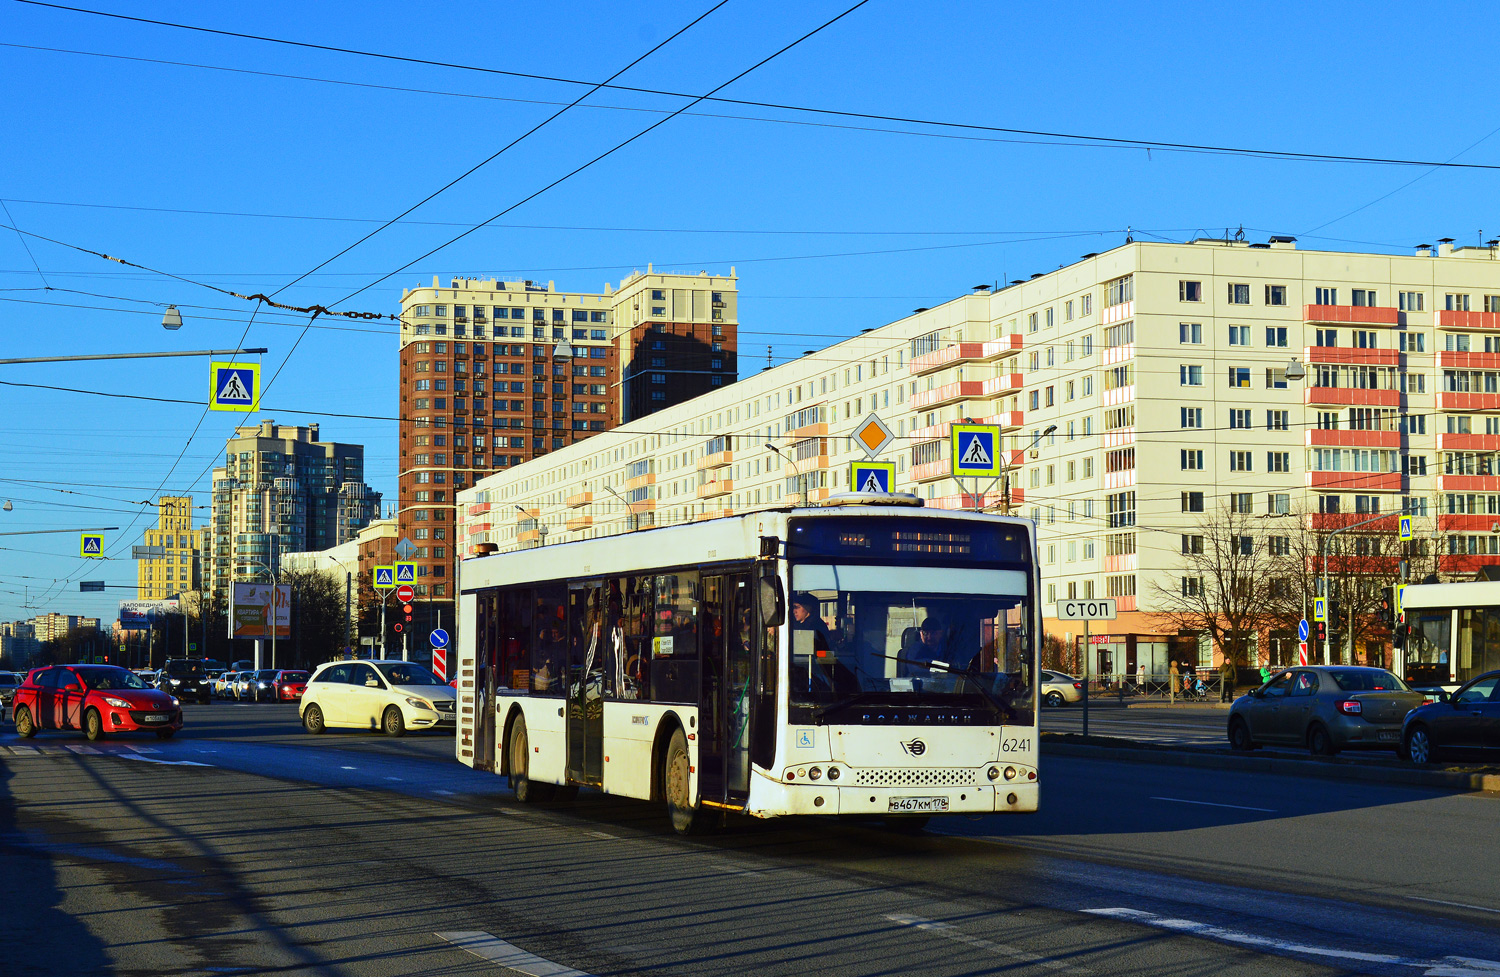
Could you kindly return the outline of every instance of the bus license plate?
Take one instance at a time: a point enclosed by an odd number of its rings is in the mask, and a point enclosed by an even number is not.
[[[891,797],[888,802],[888,811],[894,813],[936,813],[949,811],[948,797]]]

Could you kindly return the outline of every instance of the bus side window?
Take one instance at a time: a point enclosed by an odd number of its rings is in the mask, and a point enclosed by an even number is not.
[[[547,585],[536,589],[531,632],[531,689],[534,694],[560,696],[566,692],[568,650],[566,631],[566,587],[559,585]]]
[[[699,573],[695,570],[655,576],[655,600],[649,684],[651,700],[661,702],[697,703],[699,696],[698,634],[699,604]]]
[[[531,689],[531,653],[532,613],[536,599],[531,588],[504,591],[499,597],[496,627],[498,646],[498,662],[497,685],[519,690]]]
[[[619,620],[611,637],[607,670],[608,684],[613,689],[606,694],[620,699],[641,700],[651,698],[649,681],[652,651],[652,613],[654,605],[651,576],[619,578],[617,582],[620,594]]]
[[[771,767],[774,757],[776,744],[778,687],[778,653],[779,627],[763,627],[758,630],[759,646],[756,650],[757,659],[758,687],[756,691],[757,700],[752,729],[751,758],[752,762],[763,767]]]

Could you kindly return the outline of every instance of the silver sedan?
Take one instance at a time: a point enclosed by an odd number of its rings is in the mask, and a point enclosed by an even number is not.
[[[1080,701],[1082,697],[1082,681],[1065,673],[1043,669],[1039,671],[1040,679],[1039,693],[1043,704],[1053,707],[1059,707]]]
[[[1235,750],[1251,750],[1265,743],[1305,746],[1314,754],[1331,756],[1346,748],[1395,749],[1399,745],[1402,723],[1407,713],[1427,700],[1386,669],[1354,666],[1318,666],[1287,669],[1275,675],[1270,682],[1237,699],[1231,707],[1227,729],[1229,742]]]

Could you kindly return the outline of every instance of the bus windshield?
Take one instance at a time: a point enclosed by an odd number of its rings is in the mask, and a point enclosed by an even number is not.
[[[863,703],[893,706],[957,704],[961,699],[1000,713],[1001,723],[1032,722],[1033,645],[1024,571],[856,566],[800,565],[795,568],[789,606],[791,703],[817,708]]]

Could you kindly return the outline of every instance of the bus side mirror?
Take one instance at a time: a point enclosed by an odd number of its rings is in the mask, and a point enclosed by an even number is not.
[[[767,627],[777,627],[783,624],[785,615],[785,600],[780,578],[772,572],[768,572],[759,578],[758,585],[759,608],[762,626]]]

